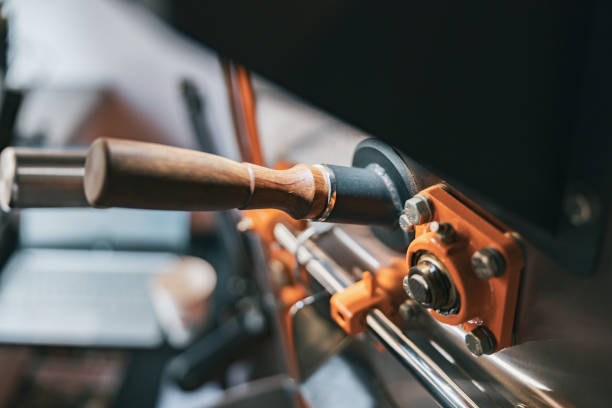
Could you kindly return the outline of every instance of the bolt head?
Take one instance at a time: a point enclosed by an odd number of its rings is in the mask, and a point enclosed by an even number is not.
[[[451,285],[445,275],[439,270],[437,266],[427,261],[423,261],[410,268],[409,273],[404,277],[403,284],[404,289],[409,297],[424,307],[439,310],[447,307],[451,296],[450,289]]]
[[[470,332],[466,334],[465,339],[465,343],[467,347],[473,355],[479,356],[486,354],[491,354],[495,351],[496,345],[495,339],[491,332],[487,328],[483,326],[478,326]]]
[[[432,212],[430,204],[428,199],[424,196],[419,193],[405,202],[404,209],[402,214],[406,216],[408,222],[412,225],[419,225],[431,221],[432,217]]]
[[[474,253],[471,258],[472,267],[475,274],[480,278],[486,280],[503,275],[506,266],[504,258],[498,250],[488,247]]]
[[[431,306],[433,297],[431,283],[428,278],[419,272],[407,275],[403,281],[403,285],[410,298],[425,306]]]
[[[564,203],[564,208],[571,224],[577,227],[587,224],[593,217],[593,208],[588,198],[583,194],[573,194],[565,198]]]

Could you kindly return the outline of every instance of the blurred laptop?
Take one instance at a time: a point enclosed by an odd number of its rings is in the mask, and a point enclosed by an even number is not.
[[[85,209],[28,209],[20,213],[20,247],[10,258],[0,276],[0,342],[27,344],[151,348],[160,345],[163,339],[149,294],[149,286],[153,277],[166,269],[179,258],[175,253],[184,251],[189,241],[189,213],[112,209],[103,210]]]

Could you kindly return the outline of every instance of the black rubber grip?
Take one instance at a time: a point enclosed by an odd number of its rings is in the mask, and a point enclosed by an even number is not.
[[[394,202],[391,188],[382,176],[378,174],[373,169],[326,165],[329,169],[333,171],[336,185],[336,199],[334,207],[327,220],[331,222],[388,226],[392,227],[396,225],[401,209],[401,203]]]

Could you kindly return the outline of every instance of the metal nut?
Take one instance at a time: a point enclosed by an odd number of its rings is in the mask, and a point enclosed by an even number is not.
[[[405,202],[403,213],[401,214],[406,215],[407,220],[410,225],[419,225],[431,221],[432,217],[432,211],[431,206],[428,199],[424,196],[420,194],[417,194]]]
[[[455,306],[451,294],[451,285],[444,273],[442,273],[436,265],[427,261],[420,261],[417,265],[410,268],[409,273],[403,278],[403,287],[409,297],[424,307],[439,310],[450,310]]]
[[[434,295],[435,291],[432,287],[432,283],[428,276],[421,274],[417,266],[410,269],[412,273],[404,277],[403,284],[405,290],[410,297],[412,299],[426,307],[432,307],[432,303],[438,299]]]
[[[399,218],[399,225],[402,230],[407,233],[411,232],[414,228],[414,225],[410,223],[409,217],[405,214],[402,214]]]
[[[470,332],[466,334],[465,338],[465,342],[467,347],[473,355],[479,356],[486,354],[492,354],[495,350],[496,346],[496,342],[494,337],[490,331],[486,327],[482,326],[478,326]]]
[[[480,278],[486,280],[503,275],[506,267],[506,263],[502,254],[494,248],[486,247],[474,253],[471,258],[472,267],[475,274]]]

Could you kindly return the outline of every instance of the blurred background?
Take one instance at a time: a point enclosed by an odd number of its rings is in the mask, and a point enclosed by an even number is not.
[[[269,325],[253,283],[244,240],[235,226],[239,219],[237,213],[186,213],[114,209],[100,210],[80,208],[48,209],[29,208],[0,215],[0,235],[0,407],[204,407],[225,400],[224,390],[262,378],[261,390],[294,387],[288,379],[274,376],[282,363],[281,348],[273,343]],[[349,164],[355,145],[366,136],[316,110],[224,58],[172,30],[141,4],[114,0],[61,0],[53,1],[19,0],[2,3],[2,95],[0,117],[0,146],[61,148],[81,161],[84,150],[98,136],[143,140],[216,153],[237,160],[244,158],[239,141],[245,137],[237,119],[240,109],[233,86],[246,84],[256,103],[255,115],[265,164],[272,166],[281,160]],[[40,197],[33,195],[26,206],[37,207]]]

